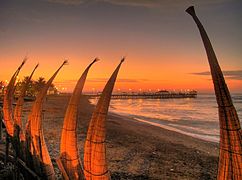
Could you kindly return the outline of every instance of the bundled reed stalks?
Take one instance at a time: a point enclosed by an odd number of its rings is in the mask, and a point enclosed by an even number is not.
[[[55,179],[54,169],[47,148],[44,138],[42,126],[42,113],[43,103],[47,93],[47,91],[56,76],[62,67],[66,64],[67,64],[67,61],[64,61],[63,63],[48,81],[44,87],[39,93],[37,96],[32,108],[31,112],[28,118],[28,123],[26,131],[26,135],[27,145],[26,149],[31,151],[28,154],[27,163],[29,167],[33,167],[34,171],[38,174],[44,179]]]
[[[57,161],[58,165],[60,168],[65,179],[84,179],[83,171],[82,171],[77,142],[77,121],[78,107],[82,93],[83,88],[85,83],[88,72],[91,67],[94,63],[98,61],[97,57],[85,70],[78,81],[69,102],[64,119],[64,121],[62,131],[60,147],[60,157]]]
[[[193,5],[186,10],[187,14],[188,13],[192,16],[200,32],[204,45],[207,55],[213,81],[216,98],[218,106],[219,119],[220,127],[220,145],[219,162],[217,179],[222,180],[226,179],[241,180],[242,178],[242,131],[240,126],[240,122],[235,108],[233,104],[229,90],[227,86],[217,59],[211,43],[207,34],[203,26],[200,21],[196,15]]]
[[[120,67],[124,60],[124,57],[113,73],[106,85],[94,111],[89,125],[87,137],[85,144],[84,161],[85,172],[83,172],[82,163],[80,162],[77,141],[77,122],[78,106],[88,72],[91,67],[98,59],[96,58],[85,70],[78,81],[66,111],[62,132],[60,152],[61,154],[59,159],[57,159],[57,163],[65,179],[110,179],[110,175],[107,167],[105,139],[106,133],[105,123],[108,110],[113,89]],[[48,81],[44,87],[37,96],[29,115],[25,133],[23,131],[22,118],[21,118],[26,91],[33,75],[38,66],[36,65],[31,74],[22,88],[16,106],[13,117],[12,101],[15,88],[14,85],[18,74],[25,63],[26,59],[25,59],[15,72],[10,81],[4,98],[3,112],[8,134],[12,137],[11,141],[16,152],[16,164],[20,153],[22,154],[21,159],[24,159],[28,167],[31,167],[42,179],[55,179],[54,169],[50,158],[44,138],[42,126],[42,113],[43,103],[49,87],[60,70],[68,61],[64,61],[63,63]],[[22,141],[25,146],[20,146]]]
[[[25,133],[23,132],[22,117],[22,113],[24,101],[24,98],[26,94],[26,92],[32,77],[35,71],[39,65],[40,64],[37,64],[30,75],[27,79],[27,80],[23,86],[21,90],[20,94],[18,98],[14,112],[14,121],[15,127],[18,126],[20,130],[20,135],[19,133],[20,139],[21,141],[25,141]]]
[[[106,146],[105,142],[106,136],[106,119],[110,102],[112,92],[120,67],[124,60],[124,58],[123,58],[120,63],[117,67],[108,81],[103,91],[94,111],[92,115],[91,121],[90,121],[84,148],[84,171],[85,177],[87,180],[96,179],[104,180],[106,179],[110,179],[110,175],[107,164],[106,159]]]
[[[6,127],[7,132],[10,137],[13,137],[14,133],[14,127],[13,110],[13,102],[15,87],[15,83],[18,75],[21,69],[25,63],[27,59],[26,57],[22,62],[21,64],[17,69],[11,78],[11,80],[10,80],[5,93],[4,95],[3,106],[3,112],[4,120]]]

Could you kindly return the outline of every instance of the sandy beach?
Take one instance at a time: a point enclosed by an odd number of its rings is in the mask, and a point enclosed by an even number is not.
[[[242,118],[242,56],[240,50],[242,36],[241,31],[242,1],[221,0],[213,1],[198,1],[99,0],[90,1],[78,0],[42,0],[38,1],[22,0],[0,0],[0,21],[2,25],[0,29],[0,68],[0,100],[2,124],[0,130],[0,179],[34,179],[38,176],[42,179],[88,179],[139,180],[202,180],[229,179],[242,180],[242,132],[241,128]],[[100,98],[88,132],[88,127],[97,102],[95,98]],[[66,119],[65,115],[72,92],[74,93]],[[25,132],[27,121],[30,132]],[[82,89],[87,95],[80,96]],[[80,99],[78,113],[76,107]],[[83,167],[85,153],[85,170]],[[78,140],[78,153],[76,144]],[[84,154],[84,144],[86,149]]]
[[[107,121],[107,137],[106,141],[107,145],[107,155],[109,167],[111,173],[112,179],[193,179],[216,179],[218,159],[218,144],[210,142],[208,142],[158,127],[133,120],[130,117],[122,116],[113,113],[109,113]],[[70,96],[48,96],[44,106],[44,115],[43,126],[45,137],[58,177],[61,177],[55,163],[55,159],[59,156],[59,147],[62,124],[63,124],[63,119],[68,102]],[[82,97],[80,104],[80,110],[78,116],[78,133],[80,156],[81,160],[83,157],[83,145],[85,140],[87,128],[94,106],[90,104],[90,103],[86,97]],[[24,112],[26,116],[29,111],[31,104],[27,103]]]

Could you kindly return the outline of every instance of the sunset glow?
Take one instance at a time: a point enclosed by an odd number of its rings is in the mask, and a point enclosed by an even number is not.
[[[0,154],[0,179],[83,179],[87,180],[146,179],[216,179],[221,180],[225,179],[242,180],[242,135],[241,131],[242,115],[242,32],[242,0],[93,0],[0,0]]]
[[[29,74],[38,61],[40,65],[33,78],[36,79],[42,75],[47,80],[63,60],[68,59],[70,64],[64,67],[53,83],[63,92],[71,92],[84,69],[95,57],[101,58],[99,62],[90,70],[84,90],[90,92],[101,91],[110,75],[122,56],[126,56],[126,60],[121,70],[114,90],[127,91],[131,89],[135,91],[144,91],[161,89],[176,90],[194,89],[203,92],[211,92],[213,87],[210,75],[202,72],[209,71],[206,55],[197,31],[187,15],[183,13],[190,1],[176,3],[158,2],[149,3],[133,1],[120,1],[116,0],[104,1],[69,1],[69,3],[62,3],[65,1],[53,1],[49,0],[33,1],[26,0],[21,2],[14,0],[9,1],[5,0],[0,2],[0,21],[1,25],[0,34],[0,68],[0,81],[9,80],[16,68],[26,55],[29,59],[19,75],[20,79]],[[207,1],[198,2],[193,5],[200,7],[197,13],[201,14],[201,19],[206,26],[223,70],[228,72],[226,81],[232,92],[242,92],[242,77],[241,30],[241,2],[236,0],[230,1],[217,1],[213,2]]]

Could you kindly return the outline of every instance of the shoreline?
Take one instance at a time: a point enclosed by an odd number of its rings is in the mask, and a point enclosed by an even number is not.
[[[132,118],[109,112],[106,125],[107,125],[106,145],[107,149],[107,160],[112,179],[171,179],[195,179],[216,179],[218,159],[218,144],[202,140],[148,124],[132,120]],[[59,152],[61,132],[65,111],[68,103],[69,97],[61,97],[49,96],[44,106],[44,112],[43,127],[45,138],[58,179],[61,177],[60,173],[56,165],[55,160],[59,156]],[[78,145],[81,162],[83,159],[84,143],[88,126],[94,107],[86,97],[81,97],[78,118]],[[29,111],[30,104],[25,109],[25,120]]]
[[[213,138],[208,136],[206,137],[203,136],[205,135],[196,134],[191,132],[187,132],[176,128],[171,126],[162,124],[152,121],[146,120],[142,118],[138,117],[129,117],[129,115],[128,114],[124,115],[125,114],[120,114],[117,112],[110,112],[117,115],[118,116],[122,117],[126,117],[132,121],[143,122],[141,123],[147,124],[158,127],[164,129],[181,134],[185,135],[198,139],[219,144],[219,139],[218,139],[214,137]]]
[[[169,138],[170,140],[174,140],[174,143],[184,143],[185,146],[186,144],[185,140],[194,142],[194,147],[199,149],[197,150],[204,150],[205,153],[206,151],[206,150],[199,146],[199,143],[206,144],[215,148],[215,151],[210,151],[212,152],[214,156],[218,156],[217,151],[218,146],[219,148],[219,143],[217,142],[210,141],[200,138],[196,137],[173,130],[162,127],[164,125],[158,126],[152,122],[151,123],[145,120],[136,120],[136,118],[130,117],[127,115],[121,115],[117,113],[111,112],[107,115],[110,116],[111,121],[117,118],[123,121],[128,121],[128,123],[135,123],[131,125],[133,125],[137,122],[137,126],[145,126],[142,128],[149,128],[149,133],[151,129],[155,132],[150,133],[152,134],[150,135],[157,135],[159,132],[163,134],[164,133],[168,133],[170,136],[171,134],[177,137],[177,140],[174,139],[174,137],[163,137],[165,138]],[[208,152],[211,153],[208,151],[206,152]]]
[[[148,125],[147,124],[161,128],[163,129],[161,130],[166,130],[170,131],[184,135],[197,139],[202,140],[208,142],[216,143],[218,146],[219,142],[219,138],[211,137],[208,136],[207,138],[202,135],[184,131],[171,126],[163,124],[161,124],[153,120],[147,120],[144,118],[134,114],[134,117],[132,114],[115,112],[115,110],[111,110],[111,106],[109,109],[108,116],[109,114],[112,116],[124,119],[126,119],[133,122],[140,122],[144,124],[144,125]],[[95,107],[95,103],[90,101],[90,99],[88,99],[90,105],[94,107]]]
[[[120,150],[120,148],[131,149],[132,159],[130,167],[125,168],[122,172],[130,172],[137,175],[144,174],[147,179],[216,179],[218,155],[218,144],[191,137],[183,134],[140,122],[135,122],[126,117],[111,113],[110,112],[108,119],[108,124],[113,124],[107,127],[113,130],[108,131],[120,130],[118,134],[125,136],[114,139],[113,135],[108,135],[111,140],[111,144],[116,142],[121,147],[112,147],[113,149],[109,149],[111,159],[116,156],[115,152]],[[120,171],[123,167],[120,165],[114,164],[115,167],[118,166],[116,170]],[[125,139],[128,140],[128,143],[120,142]],[[132,166],[137,166],[137,168],[130,170]],[[121,162],[125,159],[120,155]],[[127,163],[123,163],[124,167]],[[121,150],[127,153],[126,150]]]

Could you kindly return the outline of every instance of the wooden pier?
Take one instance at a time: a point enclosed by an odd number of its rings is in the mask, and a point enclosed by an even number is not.
[[[162,99],[179,98],[195,98],[197,97],[197,93],[196,91],[184,92],[177,92],[179,93],[170,92],[166,91],[165,93],[156,92],[156,93],[121,93],[112,94],[111,98],[114,99]],[[100,96],[100,94],[88,94],[84,96],[86,96],[92,99],[101,97]]]

